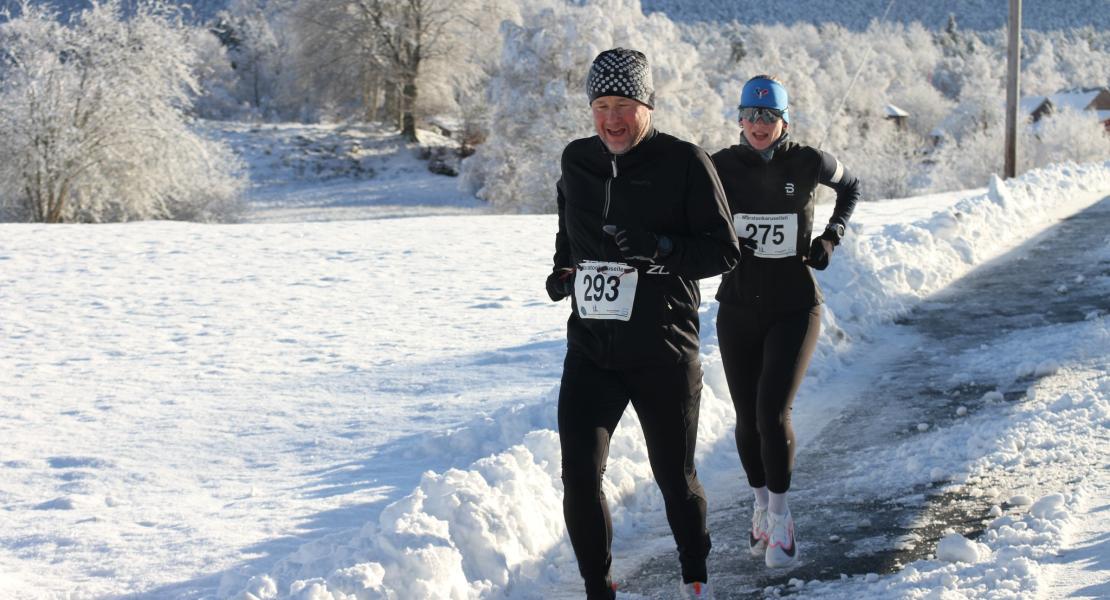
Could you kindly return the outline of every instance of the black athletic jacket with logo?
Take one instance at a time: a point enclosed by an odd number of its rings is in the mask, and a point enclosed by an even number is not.
[[[572,141],[564,150],[561,161],[562,175],[557,185],[559,225],[554,258],[554,268],[574,267],[582,261],[624,262],[638,267],[638,283],[630,321],[582,319],[572,295],[573,311],[568,321],[568,349],[580,351],[603,368],[634,368],[690,362],[698,357],[700,292],[696,280],[728,271],[740,257],[723,190],[707,153],[695,145],[653,130],[643,141],[623,155],[612,155],[597,136]],[[631,263],[623,258],[612,237],[601,230],[607,224],[642,228],[673,240],[673,252],[653,263]]]
[[[828,223],[847,226],[859,196],[859,181],[828,153],[787,140],[775,149],[770,161],[765,162],[757,151],[746,145],[735,145],[715,153],[712,158],[727,195],[730,214],[772,215],[797,214],[797,232],[794,255],[782,258],[744,257],[736,267],[723,278],[715,298],[721,303],[755,307],[771,311],[789,311],[809,308],[823,302],[823,297],[810,268],[801,261],[808,253],[813,233],[814,194],[819,184],[833,188],[837,195],[834,210]],[[739,237],[753,237],[753,231],[736,231]]]

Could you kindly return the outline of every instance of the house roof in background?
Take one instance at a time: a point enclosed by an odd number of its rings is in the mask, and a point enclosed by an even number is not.
[[[903,109],[895,105],[891,104],[887,104],[885,108],[885,112],[887,117],[908,117],[909,113]]]
[[[1100,89],[1092,89],[1090,90],[1081,90],[1060,92],[1048,96],[1048,100],[1051,101],[1054,107],[1060,109],[1069,108],[1076,111],[1085,110],[1090,107],[1093,102],[1102,90]]]

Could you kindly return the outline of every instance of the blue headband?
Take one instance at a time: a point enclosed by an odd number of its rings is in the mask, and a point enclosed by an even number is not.
[[[789,123],[788,106],[788,95],[784,86],[777,82],[766,78],[756,77],[744,84],[739,105],[741,108],[750,107],[759,107],[776,109],[782,112],[784,121]]]

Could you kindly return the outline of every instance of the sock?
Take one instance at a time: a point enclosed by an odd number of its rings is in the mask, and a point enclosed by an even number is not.
[[[758,488],[752,488],[755,496],[755,501],[758,506],[767,507],[769,500],[769,492],[767,486],[763,486]]]
[[[775,493],[771,492],[769,495],[769,512],[779,515],[785,515],[788,511],[786,493]]]

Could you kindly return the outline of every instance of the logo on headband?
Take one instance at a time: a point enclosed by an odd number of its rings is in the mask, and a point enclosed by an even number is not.
[[[770,88],[756,88],[755,93],[758,98],[762,99],[770,93]]]

